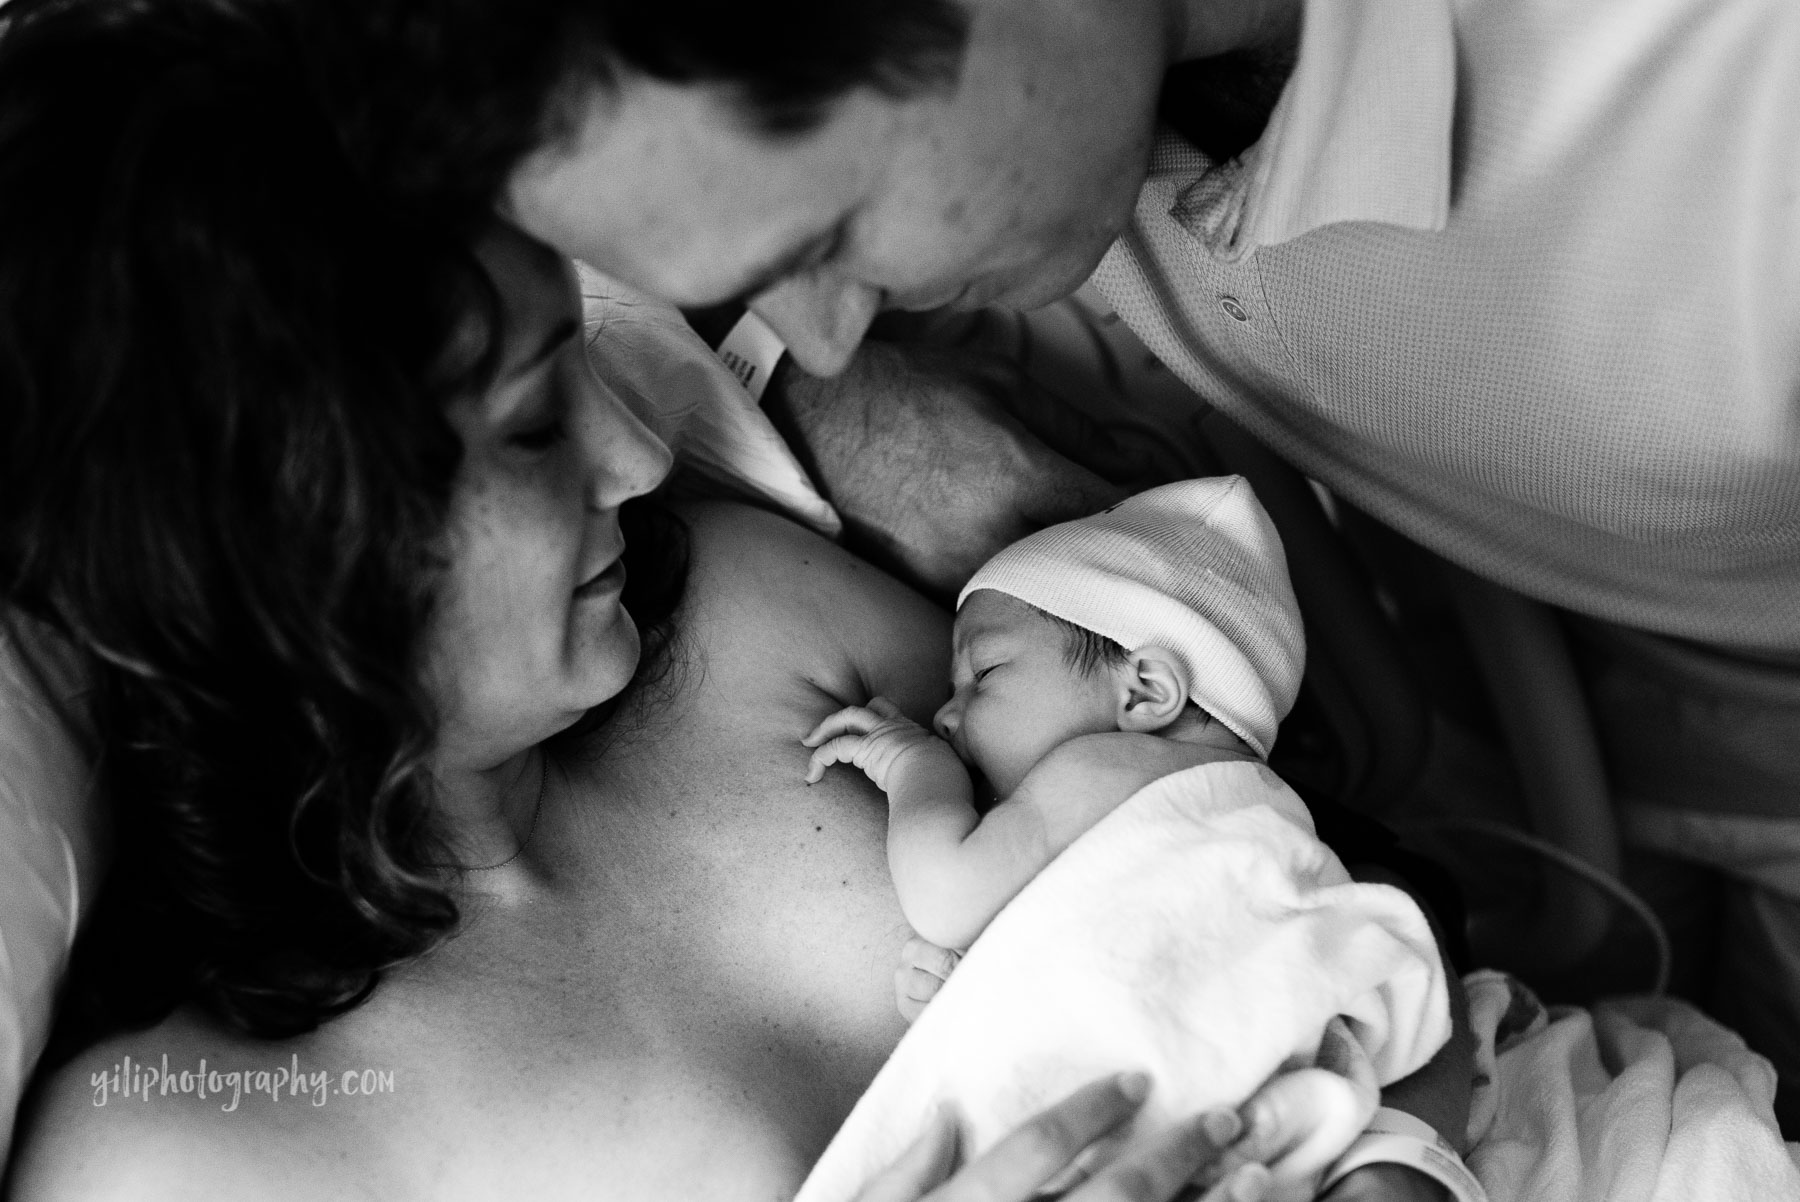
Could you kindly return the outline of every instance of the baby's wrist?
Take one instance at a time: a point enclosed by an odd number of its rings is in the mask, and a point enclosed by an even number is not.
[[[894,787],[889,790],[890,802],[902,787],[928,785],[941,789],[947,781],[959,780],[968,787],[969,773],[949,743],[934,734],[925,731],[922,737],[909,744],[896,758],[892,770]]]

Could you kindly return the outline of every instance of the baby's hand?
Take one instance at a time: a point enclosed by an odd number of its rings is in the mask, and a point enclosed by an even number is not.
[[[901,953],[901,963],[895,974],[896,1001],[900,1014],[909,1024],[917,1019],[925,1007],[945,983],[961,958],[959,952],[938,946],[915,934],[904,946]]]
[[[883,792],[891,792],[890,784],[898,763],[917,751],[941,752],[954,758],[954,752],[936,736],[903,715],[891,701],[877,695],[865,707],[849,706],[825,718],[802,742],[806,746],[815,748],[806,778],[808,784],[817,782],[831,764],[847,762],[861,769]]]

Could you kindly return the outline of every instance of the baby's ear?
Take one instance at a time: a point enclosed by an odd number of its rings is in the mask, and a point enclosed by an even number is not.
[[[1189,683],[1186,670],[1179,658],[1164,648],[1149,645],[1130,652],[1126,664],[1119,667],[1119,698],[1116,716],[1118,729],[1125,732],[1154,733],[1165,729],[1182,715],[1189,700]]]

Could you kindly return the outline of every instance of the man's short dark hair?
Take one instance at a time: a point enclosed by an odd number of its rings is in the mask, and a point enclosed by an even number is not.
[[[737,94],[748,126],[773,138],[814,129],[838,99],[863,86],[894,97],[955,84],[968,26],[962,0],[779,0],[756,4],[725,0],[316,0],[308,9],[321,88],[340,117],[352,154],[401,194],[485,213],[499,196],[512,169],[533,149],[570,133],[579,96],[634,74],[676,84],[710,84]]]

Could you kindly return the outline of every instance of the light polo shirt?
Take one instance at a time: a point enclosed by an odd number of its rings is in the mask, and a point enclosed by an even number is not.
[[[1132,329],[1187,383],[1314,477],[1389,524],[1463,565],[1553,603],[1630,626],[1753,650],[1800,651],[1800,2],[1772,0],[1307,0],[1298,64],[1260,141],[1236,161],[1216,164],[1164,130],[1131,225],[1100,266],[1094,280]]]

